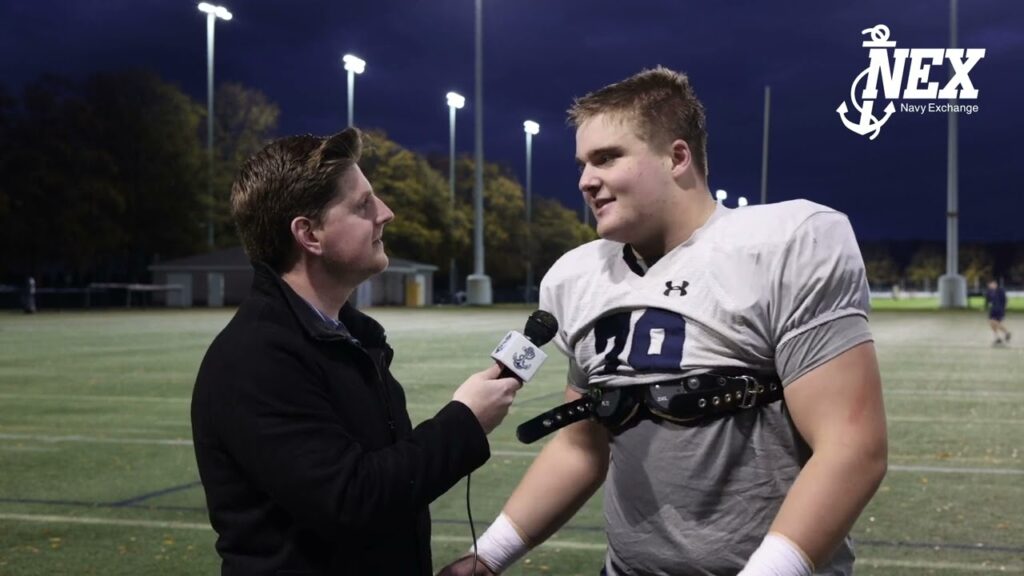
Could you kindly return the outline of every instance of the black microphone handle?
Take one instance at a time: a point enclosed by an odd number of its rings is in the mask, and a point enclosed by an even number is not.
[[[520,383],[524,383],[513,371],[499,362],[497,363],[503,367],[498,377],[499,378],[504,378],[511,377],[517,379]]]

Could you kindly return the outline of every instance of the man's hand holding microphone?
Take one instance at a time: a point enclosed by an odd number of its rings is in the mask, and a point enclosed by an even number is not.
[[[511,330],[501,341],[490,356],[498,363],[486,370],[473,375],[456,391],[453,399],[465,403],[474,413],[487,434],[499,425],[506,415],[517,391],[534,376],[548,356],[540,348],[554,337],[558,329],[558,321],[549,313],[539,310],[530,315],[526,323],[523,334]],[[505,520],[507,525],[502,529],[490,529],[481,540],[494,556],[496,549],[498,556],[521,554],[525,546],[503,513],[495,523]],[[477,558],[475,553],[471,553],[441,570],[440,576],[492,576],[496,573],[482,560]]]
[[[453,400],[463,403],[474,413],[486,434],[490,434],[504,419],[518,390],[533,377],[548,356],[540,348],[554,337],[558,328],[557,320],[550,314],[541,309],[531,314],[526,323],[523,334],[511,330],[501,341],[491,355],[497,364],[470,376],[454,393]]]

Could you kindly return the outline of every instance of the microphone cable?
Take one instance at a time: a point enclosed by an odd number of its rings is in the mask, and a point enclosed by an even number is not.
[[[471,531],[472,538],[473,558],[473,568],[471,574],[476,574],[477,565],[478,561],[477,542],[474,523],[471,510],[470,492],[471,482],[471,474],[467,474],[466,483],[466,502],[467,514]]]

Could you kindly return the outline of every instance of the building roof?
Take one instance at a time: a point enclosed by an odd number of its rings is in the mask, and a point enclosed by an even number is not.
[[[147,267],[152,272],[215,271],[245,271],[253,269],[250,261],[243,248],[239,246],[157,263]],[[389,256],[389,265],[384,273],[409,273],[432,272],[439,270],[437,266]]]

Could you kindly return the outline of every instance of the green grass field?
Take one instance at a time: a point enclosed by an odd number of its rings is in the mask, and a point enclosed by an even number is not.
[[[873,310],[939,310],[939,300],[937,296],[929,298],[905,298],[897,300],[889,298],[872,298],[871,305]],[[1024,298],[1010,297],[1007,302],[1007,309],[1011,312],[1024,312]],[[968,301],[969,310],[981,311],[984,307],[984,298],[979,296],[971,296]]]
[[[166,575],[219,573],[190,441],[189,401],[194,375],[207,344],[230,317],[230,311],[122,311],[0,315],[0,575]],[[1021,332],[1009,347],[993,348],[983,312],[875,311],[871,321],[881,359],[890,431],[890,470],[884,484],[856,526],[858,576],[1000,574],[1024,572],[1024,315],[1008,317],[1008,326]],[[384,324],[397,351],[394,371],[406,387],[414,422],[432,416],[468,374],[485,366],[488,353],[505,330],[523,325],[525,309],[463,310],[421,310],[379,309],[371,312]],[[514,441],[514,426],[559,401],[566,361],[556,355],[539,377],[522,391],[506,423],[491,436],[493,459],[472,477],[473,512],[479,533],[496,513],[538,449]],[[536,550],[508,574],[597,575],[605,547],[598,497],[548,543]],[[439,566],[464,551],[470,542],[463,483],[433,504],[435,562]]]

